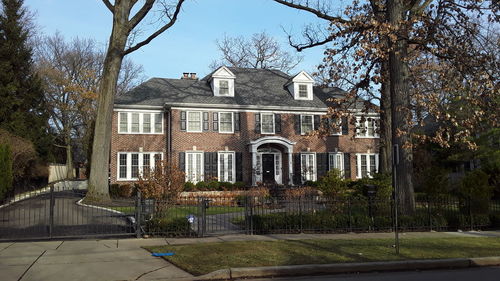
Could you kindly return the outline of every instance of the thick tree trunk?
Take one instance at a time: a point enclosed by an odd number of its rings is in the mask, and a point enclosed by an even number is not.
[[[72,155],[72,147],[70,143],[68,142],[66,146],[66,163],[67,173],[66,178],[68,179],[72,179],[74,178],[73,169],[74,169]]]
[[[123,2],[116,2],[113,23],[113,28],[108,47],[103,67],[103,73],[99,90],[99,97],[97,113],[94,132],[94,139],[92,147],[91,168],[86,199],[90,201],[109,201],[109,162],[111,133],[113,106],[118,78],[124,55],[124,50],[128,36],[127,23],[130,12],[130,2],[125,1]]]
[[[403,214],[410,214],[415,210],[414,191],[412,177],[413,168],[412,163],[412,154],[410,134],[411,114],[409,106],[408,75],[408,69],[406,61],[408,45],[403,36],[399,36],[396,41],[391,42],[391,47],[389,55],[389,62],[390,82],[392,117],[392,143],[399,146],[399,163],[395,163],[394,167],[396,192],[400,205],[400,209]],[[387,12],[388,12],[389,23],[398,30],[399,35],[404,35],[404,29],[400,26],[404,18],[405,8],[403,0],[388,0]]]
[[[383,62],[381,66],[381,71],[383,76],[385,77],[382,83],[381,87],[380,118],[380,133],[379,156],[380,154],[379,163],[379,173],[391,173],[392,163],[392,140],[391,127],[392,121],[391,108],[390,85],[388,74],[388,62]]]

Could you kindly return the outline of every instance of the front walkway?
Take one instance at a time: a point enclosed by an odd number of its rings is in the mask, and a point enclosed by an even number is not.
[[[79,240],[69,241],[22,242],[0,243],[0,269],[2,281],[19,280],[116,280],[190,280],[193,276],[181,270],[161,258],[152,257],[142,246],[173,245],[214,242],[266,240],[303,239],[355,239],[378,238],[394,238],[394,233],[363,233],[359,234],[349,233],[347,234],[286,234],[264,235],[231,235],[218,237],[196,238],[170,238],[136,239]],[[482,232],[413,232],[400,234],[402,239],[408,238],[431,237],[439,238],[454,237],[500,237],[500,231],[486,231]]]

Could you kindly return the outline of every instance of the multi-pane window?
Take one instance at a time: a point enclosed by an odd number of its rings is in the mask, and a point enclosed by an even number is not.
[[[370,117],[361,118],[363,117],[357,117],[356,120],[356,136],[359,137],[378,137],[377,128],[377,126],[378,118]]]
[[[315,154],[313,153],[304,153],[302,154],[301,155],[301,162],[302,180],[303,182],[308,181],[315,181],[316,179],[316,167]]]
[[[344,164],[343,153],[339,153],[330,153],[329,156],[329,168],[330,170],[335,169],[339,170],[342,174],[344,171]]]
[[[224,96],[230,95],[229,94],[229,82],[226,80],[219,80],[219,95]]]
[[[202,113],[200,112],[187,112],[187,131],[190,132],[201,132],[202,130]]]
[[[143,133],[150,133],[151,131],[151,116],[150,114],[146,114],[144,115],[143,116]]]
[[[186,180],[187,181],[191,182],[196,183],[200,181],[203,181],[203,152],[186,152],[185,166]]]
[[[330,126],[331,131],[331,135],[342,135],[342,121],[339,117],[339,119],[330,119],[332,118],[328,119]]]
[[[228,182],[234,182],[235,180],[235,169],[234,164],[235,166],[234,152],[219,152],[218,154],[219,166],[218,173],[218,177],[219,181]]]
[[[162,113],[140,112],[119,112],[119,119],[118,121],[119,125],[118,129],[119,133],[144,134],[161,134],[162,132],[163,122]],[[152,124],[154,119],[154,129]]]
[[[148,172],[154,169],[155,163],[154,159],[158,156],[160,160],[163,154],[159,153],[150,153],[128,152],[119,152],[118,155],[118,180],[137,180],[141,176],[146,176]]]
[[[314,130],[314,120],[313,115],[301,115],[301,134],[306,134]]]
[[[356,171],[357,178],[372,177],[378,170],[378,154],[356,154]]]
[[[118,178],[127,178],[127,154],[119,154],[119,174]]]
[[[156,113],[155,115],[154,113],[155,127],[155,132],[157,133],[161,133],[162,131],[162,125],[163,121],[162,114],[160,113]]]
[[[307,85],[303,84],[299,84],[299,97],[302,98],[307,98],[308,96],[308,94]]]
[[[224,133],[232,133],[234,132],[233,123],[233,113],[231,112],[219,112],[219,132]]]
[[[128,113],[126,112],[120,112],[119,115],[119,131],[122,132],[127,132],[128,130]]]
[[[261,133],[264,134],[274,134],[275,129],[274,126],[274,114],[270,113],[261,113]]]
[[[140,126],[139,113],[132,113],[131,128],[131,132],[134,133],[139,133],[140,131]]]

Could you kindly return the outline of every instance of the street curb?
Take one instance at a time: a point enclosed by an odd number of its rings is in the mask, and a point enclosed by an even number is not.
[[[225,280],[237,278],[266,277],[293,276],[320,275],[346,273],[361,272],[386,271],[397,271],[420,270],[476,267],[500,265],[500,256],[496,257],[466,258],[427,260],[413,260],[399,261],[377,262],[353,263],[322,264],[302,265],[262,267],[256,267],[234,268],[218,270],[201,276],[196,277],[192,280]]]

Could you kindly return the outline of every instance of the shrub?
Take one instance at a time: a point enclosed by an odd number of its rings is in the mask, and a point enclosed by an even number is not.
[[[470,208],[472,213],[477,214],[484,214],[488,213],[490,200],[493,195],[493,187],[489,185],[488,180],[488,175],[480,170],[475,170],[466,174],[462,180],[460,186],[458,190],[459,195],[465,200],[463,208]]]
[[[129,198],[131,197],[133,193],[136,188],[135,185],[128,184],[124,184],[119,186],[119,196],[125,198]]]
[[[10,145],[6,144],[0,144],[0,200],[3,200],[7,193],[12,189],[13,179],[13,172],[12,153],[10,147]]]
[[[196,189],[197,189],[197,185],[196,185],[193,183],[188,181],[184,183],[184,187],[183,190],[188,192],[193,191]]]
[[[430,167],[426,169],[422,172],[422,189],[425,193],[429,195],[436,196],[450,193],[449,192],[449,171],[441,167],[433,166],[435,167]]]
[[[235,182],[233,185],[234,190],[244,190],[246,186],[247,185],[243,182]]]
[[[191,236],[196,233],[191,230],[191,226],[187,219],[183,217],[179,217],[177,218],[154,218],[150,220],[146,223],[146,228],[148,233],[170,236]]]
[[[491,227],[496,228],[500,228],[500,214],[498,213],[494,214],[490,214],[489,218],[491,223]]]
[[[142,192],[144,198],[151,198],[161,200],[162,204],[156,204],[157,211],[168,208],[171,205],[175,203],[179,194],[184,189],[185,174],[174,164],[166,160],[157,162],[156,168],[145,175],[145,177],[140,176],[137,184],[138,190]]]
[[[116,198],[120,196],[120,185],[118,184],[111,184],[109,188],[109,192],[111,197],[114,198]]]
[[[209,182],[208,182],[207,186],[207,190],[211,191],[215,191],[219,189],[219,182],[215,181],[211,181]]]
[[[318,194],[318,192],[315,188],[308,186],[302,186],[304,187],[291,188],[285,189],[284,193],[284,197],[289,200],[292,199],[301,198],[299,197],[311,198],[316,195]]]
[[[326,175],[319,180],[317,184],[318,189],[323,192],[323,194],[325,197],[333,200],[345,197],[348,193],[348,189],[347,182],[343,178],[340,171],[335,169],[329,171]]]
[[[199,191],[203,191],[207,190],[207,183],[203,181],[199,181],[201,182],[196,183],[196,185],[195,189]],[[188,190],[191,191],[193,190]],[[187,189],[186,191],[188,191]]]
[[[317,181],[306,181],[305,183],[304,181],[304,186],[315,187],[317,187],[318,183]]]
[[[229,191],[233,190],[233,184],[229,182],[220,182],[219,186],[220,186],[221,189],[225,191]]]
[[[32,171],[36,168],[37,153],[35,148],[32,142],[30,141],[15,135],[3,129],[0,129],[0,145],[10,146],[11,160],[12,172],[11,172],[13,180],[16,180],[23,177],[29,177],[36,176],[36,171]],[[48,178],[48,169],[45,174]]]

